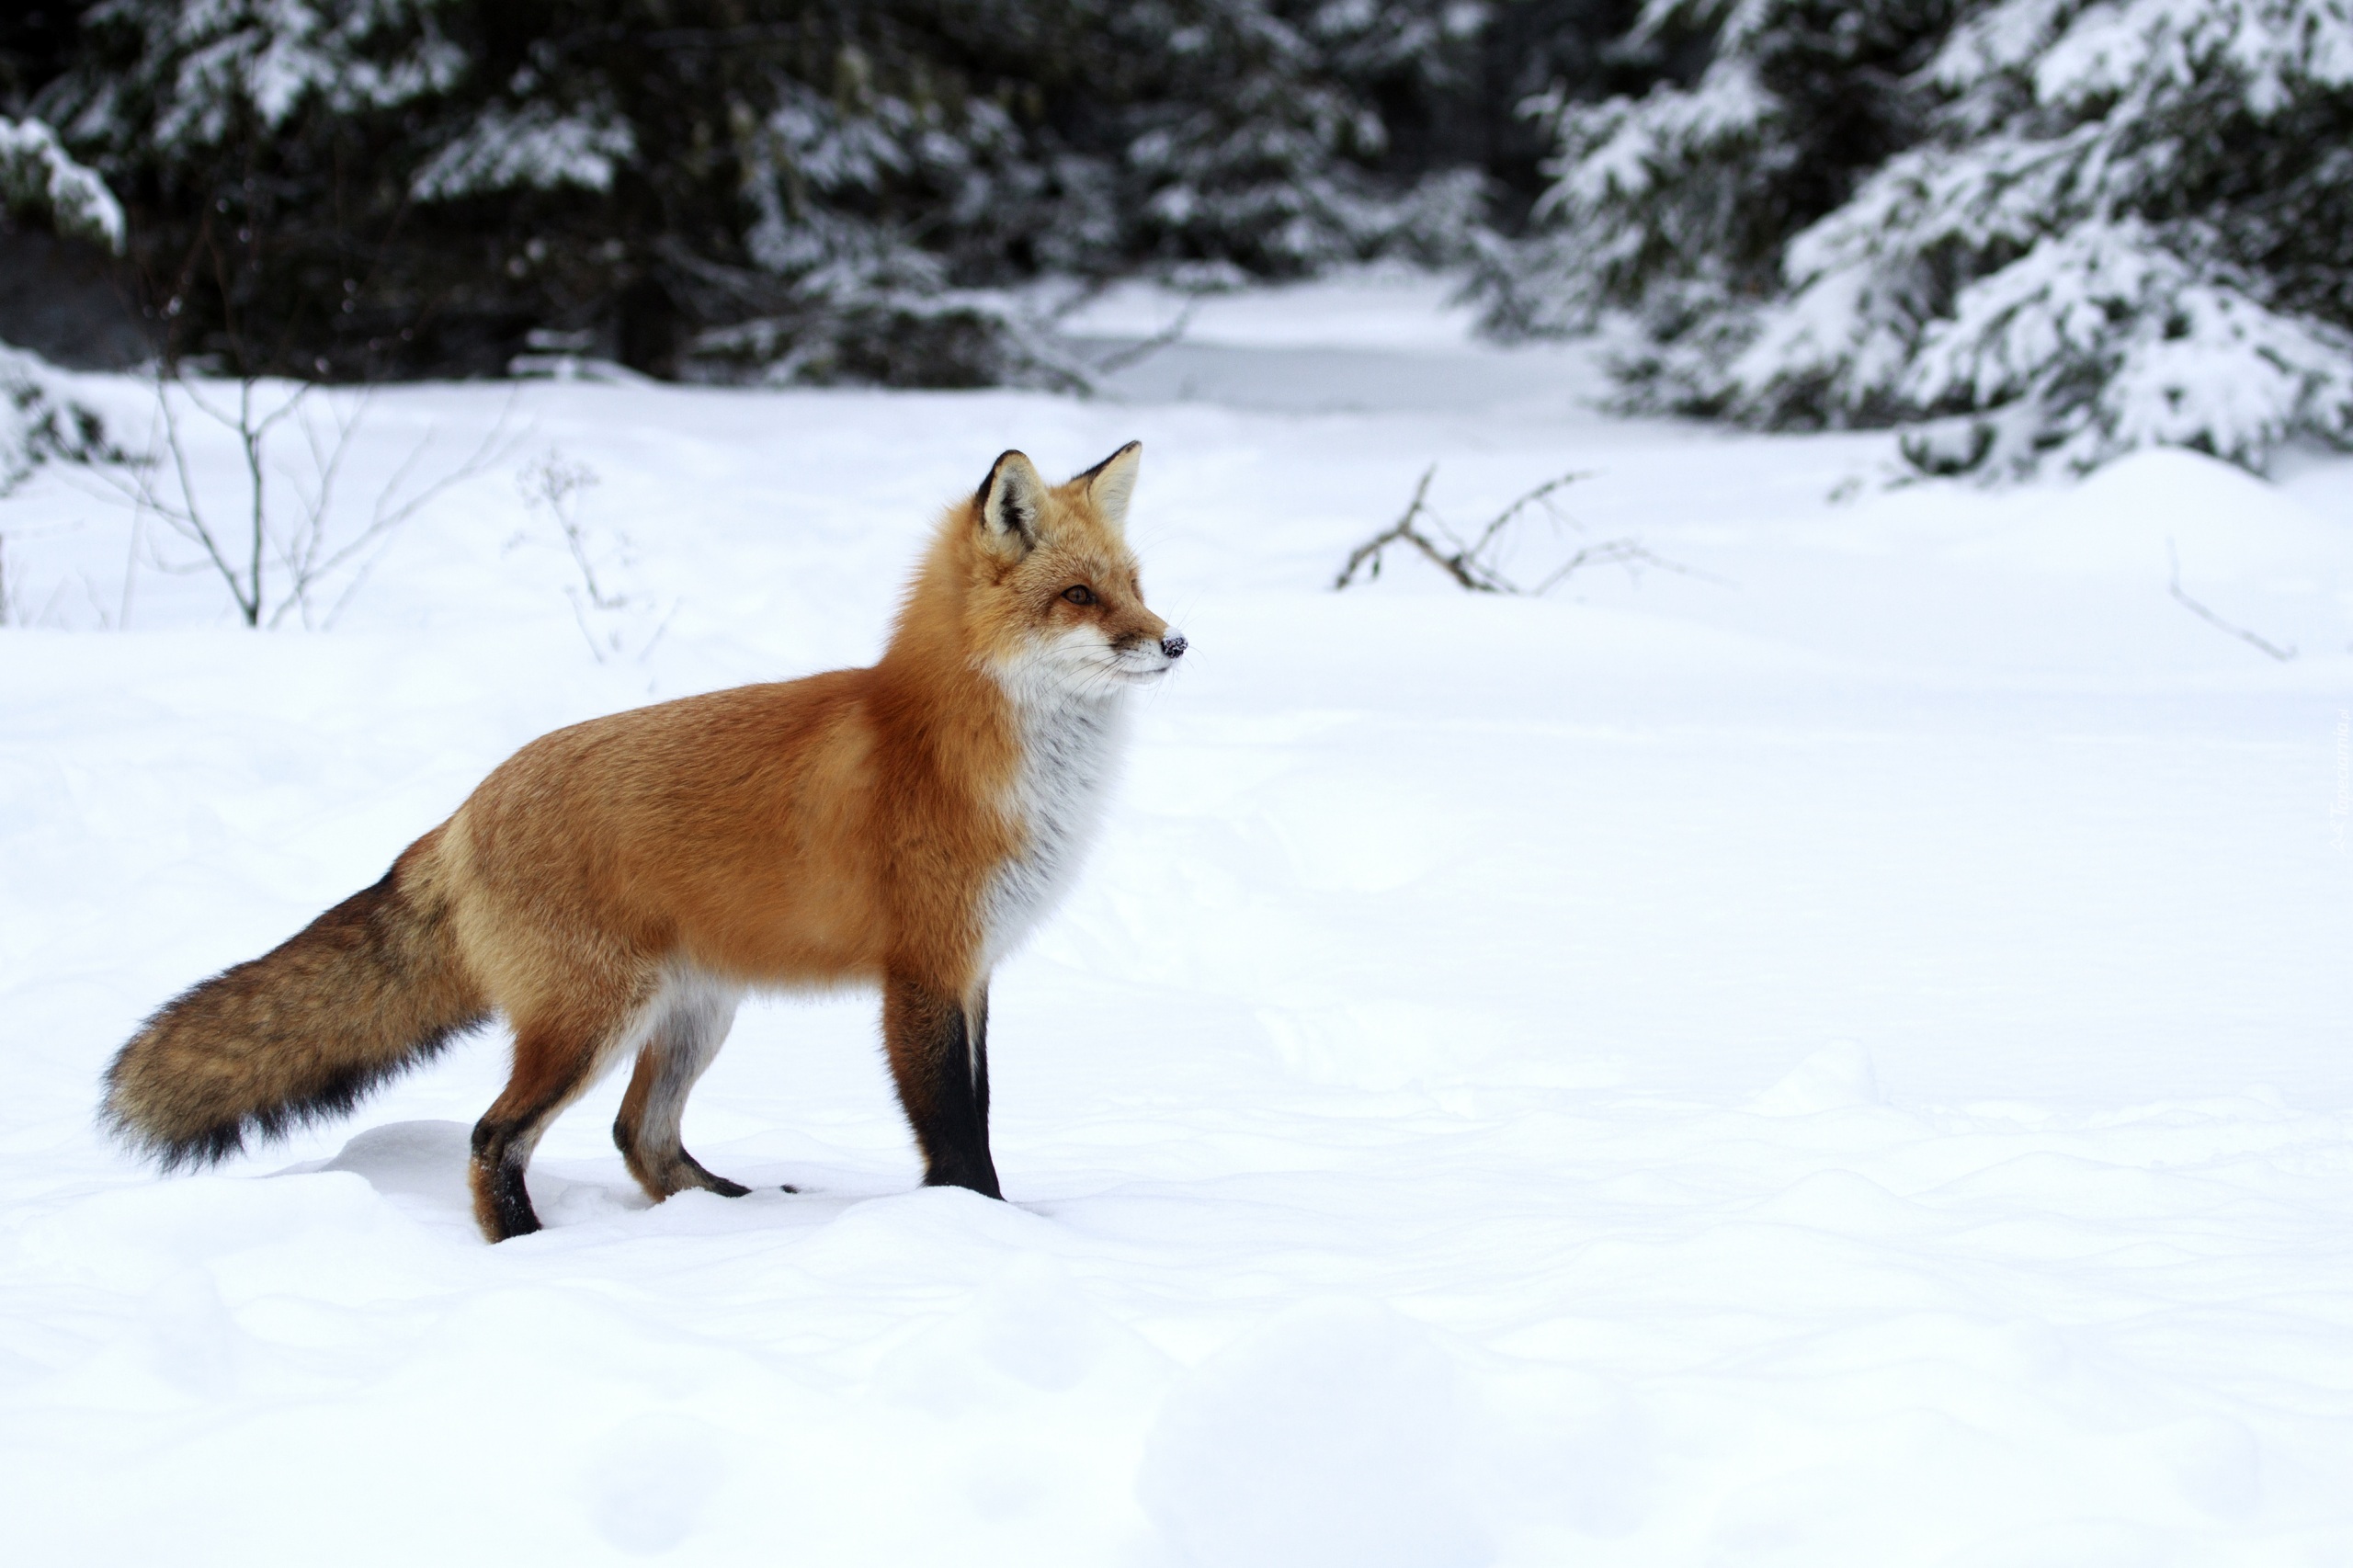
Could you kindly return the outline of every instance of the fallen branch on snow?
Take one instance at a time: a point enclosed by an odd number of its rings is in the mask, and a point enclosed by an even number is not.
[[[2276,660],[2286,663],[2297,656],[2297,650],[2292,644],[2283,648],[2253,632],[2227,621],[2186,593],[2180,584],[2177,554],[2173,539],[2167,540],[2170,568],[2169,589],[2172,597],[2200,618],[2219,630],[2248,643]]]
[[[1659,556],[1631,538],[1609,539],[1580,549],[1530,589],[1507,577],[1490,555],[1506,528],[1531,506],[1540,506],[1555,522],[1565,520],[1549,501],[1553,493],[1587,475],[1573,472],[1552,479],[1518,497],[1485,525],[1474,540],[1465,543],[1455,538],[1427,503],[1427,492],[1437,472],[1435,462],[1424,472],[1406,510],[1395,524],[1357,547],[1332,585],[1336,592],[1351,586],[1361,570],[1367,582],[1379,578],[1383,553],[1392,544],[1409,544],[1468,591],[1540,597],[1586,567],[1618,564],[1635,574],[1646,566],[1694,576],[1703,574]],[[1424,517],[1452,549],[1449,550],[1416,525]]]

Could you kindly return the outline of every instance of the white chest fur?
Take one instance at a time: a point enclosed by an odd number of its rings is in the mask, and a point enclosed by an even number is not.
[[[1084,694],[1015,691],[1023,756],[1003,806],[1020,835],[1020,849],[996,871],[986,893],[983,913],[987,964],[993,964],[1028,937],[1067,892],[1097,830],[1123,755],[1128,722],[1124,690],[1097,688]]]

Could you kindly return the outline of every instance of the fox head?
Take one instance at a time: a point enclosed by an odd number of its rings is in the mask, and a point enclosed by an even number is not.
[[[973,495],[968,516],[951,516],[949,528],[964,532],[971,567],[965,607],[967,631],[980,645],[975,651],[1008,689],[1023,696],[1108,695],[1129,685],[1152,683],[1167,674],[1187,649],[1187,639],[1147,607],[1123,525],[1140,464],[1141,443],[1130,442],[1099,463],[1058,486],[1048,486],[1024,453],[1007,450],[997,459]]]

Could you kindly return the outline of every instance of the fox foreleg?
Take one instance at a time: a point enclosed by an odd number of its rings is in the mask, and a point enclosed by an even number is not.
[[[887,1052],[901,1101],[926,1162],[925,1186],[961,1186],[993,1199],[1003,1198],[989,1147],[985,985],[968,1003],[918,981],[895,974],[885,980],[883,1026]]]

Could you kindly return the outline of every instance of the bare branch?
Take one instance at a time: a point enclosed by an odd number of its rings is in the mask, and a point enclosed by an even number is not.
[[[157,371],[155,386],[157,422],[150,430],[148,457],[124,472],[94,469],[95,482],[131,509],[132,525],[121,615],[127,619],[131,577],[143,567],[169,574],[210,571],[228,588],[240,617],[249,627],[279,627],[297,616],[305,626],[334,624],[366,575],[365,556],[443,493],[498,464],[513,448],[514,396],[464,460],[414,489],[414,477],[434,446],[438,432],[427,429],[371,502],[365,525],[345,539],[340,522],[349,465],[371,398],[342,403],[328,395],[324,414],[316,413],[321,388],[298,385],[270,403],[274,391],[251,379],[240,382],[233,405],[165,369]],[[194,440],[178,404],[181,400],[234,438],[248,488],[234,537],[222,533],[210,503],[222,499],[201,482]],[[169,560],[144,521],[151,513],[199,550],[200,560]],[[324,618],[317,615],[326,582],[357,567],[358,574],[339,590]],[[290,423],[301,433],[290,461],[283,459],[280,428]]]
[[[321,581],[347,565],[449,489],[488,471],[505,459],[516,440],[509,428],[516,400],[511,395],[498,418],[464,460],[405,499],[396,500],[410,475],[432,446],[439,432],[429,428],[414,446],[378,494],[368,523],[356,536],[319,560],[315,549],[290,591],[292,602],[298,603],[308,625],[313,591]],[[335,459],[322,488],[332,488],[333,472],[364,413],[366,404],[338,429]],[[358,577],[338,597],[321,624],[331,627],[340,617],[359,580],[364,580],[369,566],[363,562]],[[314,539],[324,539],[324,526],[313,530]]]
[[[627,535],[600,533],[583,515],[582,496],[600,481],[591,466],[567,458],[552,447],[517,473],[517,484],[529,509],[548,513],[578,580],[563,587],[583,637],[599,664],[609,664],[627,656],[643,664],[663,638],[680,604],[674,599],[649,632],[645,630],[659,606],[648,596],[632,589],[617,592],[608,586],[617,574],[625,574],[636,564]],[[533,541],[523,532],[509,541],[509,549]]]
[[[239,412],[239,434],[245,452],[251,489],[250,583],[253,594],[245,613],[248,626],[257,624],[262,607],[264,547],[267,537],[266,488],[262,464],[263,431],[255,426],[250,414],[254,381],[248,378],[241,383]]]
[[[1588,473],[1574,471],[1546,482],[1515,500],[1486,525],[1478,540],[1470,549],[1473,554],[1483,551],[1502,529],[1530,506],[1542,504],[1548,513],[1557,520],[1560,514],[1549,504],[1549,497],[1557,491],[1576,481],[1590,477]]]
[[[510,421],[519,392],[511,395],[496,421],[465,460],[407,500],[393,506],[392,498],[432,441],[435,432],[428,431],[400,466],[392,479],[380,494],[369,528],[370,533],[403,523],[447,490],[490,470],[505,459],[523,438],[523,434],[510,430]]]
[[[196,498],[198,492],[188,468],[187,448],[180,433],[177,416],[172,412],[169,385],[158,376],[158,401],[166,430],[166,441],[173,459],[180,492],[181,506],[177,517],[200,543],[229,588],[248,625],[254,624],[259,608],[257,576],[253,585],[250,610],[246,591],[203,518]],[[176,514],[157,507],[168,519]],[[190,393],[199,407],[205,406]]]
[[[329,608],[320,624],[324,629],[332,630],[361,586],[368,581],[378,561],[372,559],[361,563],[353,573],[350,580]]]
[[[1434,463],[1423,473],[1410,504],[1398,521],[1388,529],[1363,543],[1353,551],[1333,585],[1335,592],[1350,586],[1359,568],[1369,566],[1366,581],[1378,580],[1381,552],[1390,543],[1410,539],[1434,559],[1438,559],[1434,548],[1413,529],[1413,524],[1424,510],[1427,490],[1434,478],[1438,466]]]
[[[1629,537],[1597,542],[1580,550],[1530,591],[1540,597],[1581,569],[1597,565],[1620,565],[1638,579],[1641,568],[1648,567],[1707,580],[1718,580],[1695,569],[1660,556]]]
[[[2292,645],[2283,647],[2276,645],[2254,632],[2229,622],[2187,594],[2180,585],[2177,553],[2172,537],[2167,541],[2170,568],[2169,589],[2172,597],[2211,626],[2251,645],[2275,660],[2287,662],[2296,658],[2298,650]]]
[[[1612,539],[1583,547],[1532,588],[1524,587],[1506,574],[1490,555],[1508,527],[1533,506],[1541,506],[1556,523],[1564,520],[1549,499],[1555,492],[1588,475],[1575,472],[1555,477],[1520,495],[1485,524],[1472,541],[1466,544],[1455,539],[1427,505],[1427,493],[1436,472],[1435,463],[1423,474],[1405,513],[1392,527],[1356,548],[1333,585],[1336,591],[1352,585],[1361,570],[1367,582],[1378,578],[1383,551],[1392,544],[1408,543],[1468,591],[1518,596],[1541,596],[1583,569],[1601,565],[1618,565],[1635,577],[1646,566],[1704,579],[1708,574],[1660,556],[1631,538]],[[1456,548],[1448,551],[1415,524],[1423,517]]]
[[[329,401],[329,418],[335,436],[332,444],[323,449],[316,423],[306,417],[300,423],[317,481],[315,490],[304,495],[299,477],[289,472],[301,503],[305,522],[301,533],[299,560],[289,554],[289,573],[295,585],[293,598],[301,604],[306,626],[309,622],[308,587],[321,572],[317,557],[326,537],[325,519],[332,511],[334,491],[352,436],[362,421],[370,393],[362,392],[358,407],[347,417]]]

